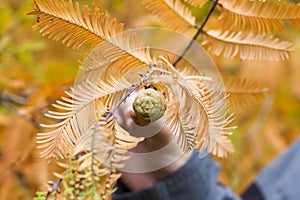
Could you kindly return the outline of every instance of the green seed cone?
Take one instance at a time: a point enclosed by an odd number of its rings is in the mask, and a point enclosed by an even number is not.
[[[133,103],[133,108],[138,117],[142,119],[147,122],[153,122],[157,120],[163,116],[166,109],[166,102],[164,96],[159,92],[153,89],[149,88],[139,93],[134,102]]]

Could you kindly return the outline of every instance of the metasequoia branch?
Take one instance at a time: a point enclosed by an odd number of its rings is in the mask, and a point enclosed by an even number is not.
[[[182,59],[191,47],[194,42],[203,31],[204,28],[213,12],[215,8],[218,4],[218,0],[214,0],[213,3],[213,4],[210,9],[206,17],[199,28],[196,33],[193,37],[189,44],[187,46],[183,51],[179,57],[173,62],[173,66],[176,66]]]
[[[128,97],[134,92],[144,83],[150,78],[152,74],[156,72],[158,69],[155,68],[155,65],[150,65],[151,69],[149,72],[142,76],[141,81],[133,85],[132,87],[119,101],[108,113],[107,116],[101,121],[105,123],[115,112]],[[93,132],[92,135],[92,147],[91,145],[92,152],[91,167],[92,177],[93,179],[94,171],[93,165],[95,158],[95,152],[93,151],[94,147],[95,136],[95,132]],[[59,187],[63,180],[61,177],[49,190],[47,194],[46,199],[48,199],[53,191],[57,191]],[[77,156],[78,155],[75,155],[75,159]],[[64,172],[64,176],[66,173],[67,172]]]
[[[103,121],[105,123],[115,112],[126,99],[135,91],[145,82],[149,79],[152,74],[157,70],[153,68],[151,68],[151,69],[147,74],[143,75],[141,81],[135,84],[130,91],[123,96],[120,100],[112,109],[107,115]],[[95,157],[93,149],[94,149],[95,133],[96,132],[93,132],[92,137],[92,148],[91,146],[92,152],[92,162],[91,169],[93,175],[94,173],[93,164]]]

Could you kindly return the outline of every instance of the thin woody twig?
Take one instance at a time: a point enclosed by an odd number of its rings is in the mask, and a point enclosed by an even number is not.
[[[26,104],[26,98],[10,93],[2,91],[0,93],[0,102],[3,101],[9,101],[17,104],[24,105]]]
[[[106,122],[115,112],[125,100],[145,82],[149,79],[151,75],[157,71],[157,69],[152,67],[150,71],[144,75],[142,77],[141,81],[132,86],[132,89],[125,94],[120,100],[112,109],[102,121],[102,122]],[[92,134],[92,147],[91,145],[92,152],[91,167],[92,177],[94,174],[94,170],[93,166],[95,158],[95,152],[92,150],[94,149],[95,133],[96,132],[95,130]],[[48,199],[53,191],[57,191],[59,187],[60,184],[62,183],[63,179],[60,179],[51,187],[46,196],[46,199]],[[66,172],[66,170],[64,173],[65,176]],[[77,155],[74,156],[77,157]],[[95,182],[94,180],[93,182]]]
[[[206,17],[202,23],[198,30],[190,42],[187,46],[183,51],[179,57],[173,62],[173,66],[176,66],[179,62],[180,61],[182,60],[185,55],[191,47],[192,45],[198,37],[203,31],[204,27],[207,23],[210,17],[218,3],[218,0],[214,0],[213,3],[213,4],[208,13]]]
[[[18,116],[33,124],[36,128],[39,128],[40,126],[38,122],[32,117],[21,112],[19,110],[15,104],[24,105],[26,105],[26,98],[21,96],[20,96],[10,93],[2,91],[0,91],[0,103],[6,107],[8,109],[14,113]]]

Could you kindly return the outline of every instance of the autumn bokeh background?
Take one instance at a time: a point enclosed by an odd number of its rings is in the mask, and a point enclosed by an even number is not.
[[[69,87],[74,79],[78,70],[78,60],[82,59],[84,51],[74,51],[61,44],[43,37],[37,32],[33,32],[31,28],[36,18],[24,15],[32,9],[32,0],[2,0],[0,4],[0,172],[0,199],[32,199],[36,191],[47,189],[47,181],[54,178],[51,173],[55,167],[55,163],[47,164],[46,160],[40,159],[36,147],[36,134],[39,130],[39,124],[45,120],[43,116],[49,105],[62,95],[65,88]],[[222,166],[220,181],[234,189],[236,193],[242,192],[262,168],[276,156],[282,152],[294,141],[300,136],[300,129],[300,30],[293,29],[287,25],[286,32],[281,36],[295,43],[295,50],[291,55],[291,59],[286,62],[270,62],[230,60],[216,57],[212,57],[223,74],[249,78],[270,89],[264,101],[255,101],[246,108],[236,110],[236,120],[233,124],[239,126],[232,138],[237,151],[226,159],[218,160]],[[111,14],[128,27],[163,26],[158,19],[149,14],[139,0],[81,0],[80,4],[96,5],[104,11],[109,10]]]

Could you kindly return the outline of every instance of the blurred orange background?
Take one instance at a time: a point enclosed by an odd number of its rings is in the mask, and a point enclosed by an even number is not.
[[[36,191],[47,190],[47,181],[53,179],[52,172],[56,169],[55,162],[49,164],[46,160],[39,158],[38,152],[36,148],[36,134],[39,130],[38,124],[46,120],[42,115],[50,104],[63,94],[64,89],[70,85],[74,79],[78,70],[79,61],[83,57],[84,51],[74,51],[61,44],[43,37],[37,32],[33,32],[31,27],[36,19],[25,14],[32,9],[33,0],[2,0],[0,6],[0,147],[0,199],[32,199]],[[223,75],[233,75],[249,78],[256,81],[269,89],[269,93],[263,102],[254,102],[249,108],[236,110],[236,119],[234,124],[239,127],[231,138],[235,146],[236,152],[225,159],[216,159],[222,166],[220,181],[233,189],[239,194],[254,180],[258,172],[300,136],[300,31],[287,26],[286,31],[282,37],[294,43],[295,49],[289,61],[280,62],[245,61],[224,59],[216,56],[211,56]],[[120,21],[125,23],[126,27],[163,26],[158,19],[147,12],[139,0],[81,0],[80,4],[96,5],[103,11],[107,10]]]

